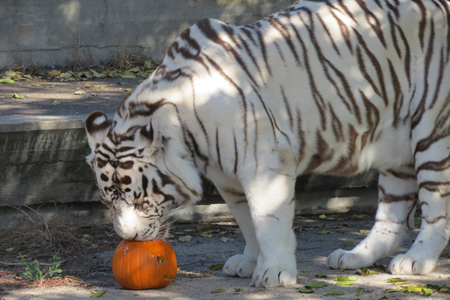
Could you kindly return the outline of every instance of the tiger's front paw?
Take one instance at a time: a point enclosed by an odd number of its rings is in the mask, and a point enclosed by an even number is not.
[[[327,260],[327,264],[329,268],[336,269],[356,269],[366,267],[373,264],[372,260],[358,253],[354,253],[350,251],[347,251],[340,249],[333,251],[328,257]]]
[[[223,268],[225,273],[230,276],[249,277],[253,275],[257,262],[253,259],[245,255],[239,254],[240,255],[235,255],[228,259]]]
[[[266,287],[289,286],[297,284],[297,273],[296,268],[284,269],[278,266],[259,266],[255,269],[250,286],[259,287]]]
[[[434,269],[436,265],[437,259],[417,257],[414,255],[410,255],[406,254],[400,254],[395,257],[391,262],[389,266],[389,271],[393,274],[400,274],[404,275],[415,274],[425,274],[430,272]]]

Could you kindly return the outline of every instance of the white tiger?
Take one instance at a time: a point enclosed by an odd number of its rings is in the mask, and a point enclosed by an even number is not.
[[[392,274],[422,274],[432,271],[449,238],[450,156],[450,25],[449,3],[445,0],[305,0],[287,9],[247,26],[235,26],[206,18],[183,32],[170,48],[163,62],[156,71],[120,104],[113,121],[100,112],[91,113],[85,123],[92,154],[87,159],[95,172],[102,202],[110,208],[116,231],[124,239],[147,240],[165,238],[169,225],[168,219],[176,209],[199,201],[202,193],[200,173],[212,180],[228,205],[243,233],[246,243],[244,253],[233,256],[225,263],[224,270],[230,276],[252,277],[252,286],[288,286],[296,283],[295,237],[292,228],[294,213],[294,187],[296,176],[310,172],[347,176],[372,168],[380,169],[379,188],[379,204],[375,224],[368,236],[351,251],[337,250],[327,258],[328,267],[349,269],[369,266],[396,250],[412,228],[416,203],[422,208],[423,221],[420,232],[409,252],[394,257],[389,267]]]

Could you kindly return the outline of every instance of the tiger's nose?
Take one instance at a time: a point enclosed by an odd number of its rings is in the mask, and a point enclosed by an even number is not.
[[[136,239],[137,235],[137,234],[136,230],[130,230],[126,228],[126,224],[125,226],[116,225],[116,223],[115,222],[114,226],[116,233],[123,239],[129,240],[133,240]]]
[[[128,185],[132,183],[132,179],[131,177],[127,175],[120,177],[115,174],[114,174],[112,178],[112,181],[117,185]]]
[[[138,236],[138,217],[131,208],[126,210],[123,210],[115,214],[113,222],[114,224],[114,228],[116,232],[121,238],[126,239],[136,239]]]

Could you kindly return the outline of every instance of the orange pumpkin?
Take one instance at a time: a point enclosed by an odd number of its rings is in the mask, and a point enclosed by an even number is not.
[[[129,289],[137,289],[160,288],[167,286],[173,281],[177,271],[177,264],[174,250],[168,242],[161,240],[148,241],[144,242],[143,241],[123,240],[117,247],[114,254],[112,264],[112,270],[116,281],[122,286]]]

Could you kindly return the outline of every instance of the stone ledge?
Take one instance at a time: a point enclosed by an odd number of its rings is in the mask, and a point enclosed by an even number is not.
[[[54,219],[58,217],[71,222],[81,223],[87,225],[98,223],[106,223],[110,222],[109,213],[108,209],[99,202],[81,203],[83,202],[76,202],[72,203],[48,203],[44,205],[36,205],[16,207],[17,206],[6,206],[0,207],[0,229],[18,225],[24,222],[28,222],[32,219],[42,217],[48,220]],[[315,191],[296,191],[295,215],[331,214],[355,212],[368,214],[376,211],[377,203],[377,188],[362,188],[360,189],[346,189]],[[197,204],[189,207],[173,216],[173,220],[179,223],[232,221],[233,218],[227,206],[223,201],[220,196],[209,196]]]

